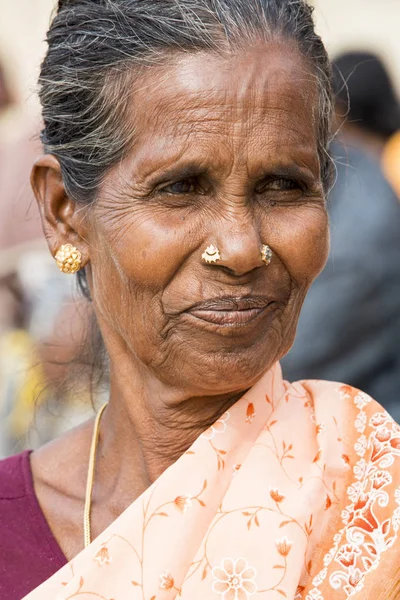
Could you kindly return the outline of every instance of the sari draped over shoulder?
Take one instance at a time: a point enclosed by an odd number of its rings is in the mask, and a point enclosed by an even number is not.
[[[227,412],[195,441],[192,447],[168,469],[105,531],[66,566],[24,599],[29,600],[171,600],[175,598],[186,600],[269,600],[284,599],[325,600],[389,598],[390,580],[400,560],[400,428],[378,404],[365,394],[349,386],[322,381],[304,381],[290,384],[282,380],[281,367],[277,364]]]

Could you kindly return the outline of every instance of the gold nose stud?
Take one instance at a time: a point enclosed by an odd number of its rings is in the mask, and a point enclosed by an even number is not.
[[[65,244],[60,247],[55,255],[55,259],[60,271],[66,274],[73,274],[80,270],[82,263],[82,256],[80,251],[74,246],[70,244]]]
[[[271,263],[273,255],[273,253],[271,249],[268,245],[263,245],[262,248],[261,252],[261,256],[262,260],[267,267],[270,263]]]
[[[206,249],[202,255],[202,259],[208,264],[212,264],[217,262],[221,260],[221,255],[219,250],[216,246],[212,245],[211,245],[206,248]]]

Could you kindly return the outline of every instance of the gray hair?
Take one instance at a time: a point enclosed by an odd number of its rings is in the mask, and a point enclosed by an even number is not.
[[[330,62],[320,37],[315,33],[311,7],[303,0],[59,0],[59,9],[48,33],[48,51],[42,65],[39,81],[44,127],[41,138],[46,152],[55,155],[59,160],[67,193],[75,200],[86,204],[94,200],[97,189],[108,169],[120,160],[134,141],[134,133],[130,128],[127,114],[133,78],[138,68],[166,62],[173,53],[207,51],[221,54],[235,47],[240,47],[260,39],[282,39],[295,45],[308,61],[319,85],[320,98],[319,115],[319,148],[322,179],[326,188],[329,184],[331,170],[327,147],[330,135],[332,107]]]

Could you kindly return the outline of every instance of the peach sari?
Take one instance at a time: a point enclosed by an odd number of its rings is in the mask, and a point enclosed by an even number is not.
[[[283,381],[278,363],[242,398],[208,430],[203,433],[186,453],[174,464],[102,534],[85,550],[49,580],[27,596],[25,600],[171,600],[175,598],[186,600],[267,600],[288,599],[323,600],[388,598],[394,583],[389,581],[400,559],[400,428],[380,406],[363,393],[348,386],[320,381],[305,381],[292,384]]]

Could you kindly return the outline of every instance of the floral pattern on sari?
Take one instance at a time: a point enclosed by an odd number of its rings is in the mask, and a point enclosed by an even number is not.
[[[375,412],[368,419],[368,413],[365,409],[371,403],[376,406],[372,399],[365,394],[348,386],[340,386],[339,391],[343,399],[350,398],[359,410],[355,423],[355,429],[360,435],[354,445],[355,454],[360,458],[353,467],[354,481],[347,489],[347,495],[350,503],[341,513],[342,522],[344,526],[334,537],[332,549],[324,556],[324,567],[313,580],[313,586],[305,600],[325,600],[319,588],[328,577],[330,586],[334,590],[343,590],[346,598],[364,590],[365,575],[378,568],[383,553],[392,547],[397,539],[400,523],[400,487],[393,489],[394,481],[390,469],[400,454],[400,428],[392,419],[389,414],[383,411]],[[379,510],[389,506],[390,496],[394,496],[397,506],[391,515]],[[368,461],[364,458],[368,453]],[[332,591],[327,598],[332,597]]]
[[[350,387],[324,382],[298,382],[290,385],[282,380],[280,368],[277,364],[241,399],[196,441],[193,446],[84,551],[47,582],[27,596],[25,600],[213,600],[277,600],[344,600],[364,589],[366,575],[376,570],[386,551],[397,544],[400,524],[400,429],[382,409],[366,395]],[[324,533],[334,530],[333,536]]]

